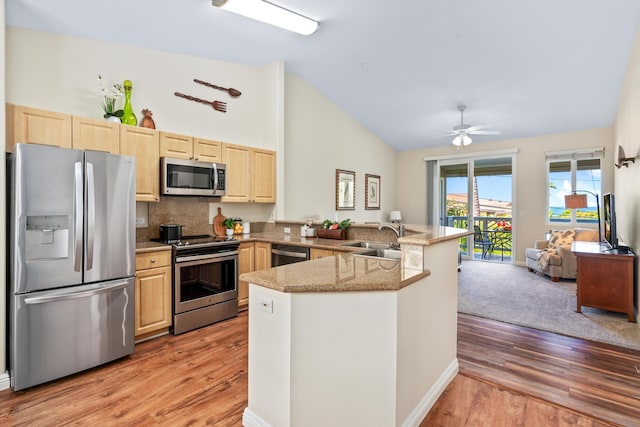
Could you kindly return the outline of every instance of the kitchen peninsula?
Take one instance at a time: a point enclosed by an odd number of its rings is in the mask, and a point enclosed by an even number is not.
[[[241,275],[249,284],[249,403],[242,420],[245,426],[285,426],[418,425],[458,371],[456,352],[458,239],[471,233],[466,230],[435,226],[426,228],[426,232],[398,239],[402,250],[402,260],[394,260],[346,253]]]

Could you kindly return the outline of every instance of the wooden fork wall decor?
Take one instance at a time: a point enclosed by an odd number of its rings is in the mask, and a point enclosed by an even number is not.
[[[175,96],[176,96],[197,102],[210,105],[214,110],[224,113],[226,113],[226,102],[215,100],[209,101],[188,95],[177,92],[175,92]]]

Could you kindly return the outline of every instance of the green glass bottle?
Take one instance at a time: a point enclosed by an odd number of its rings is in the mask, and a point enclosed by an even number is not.
[[[126,125],[137,126],[137,119],[133,111],[131,103],[132,82],[129,80],[124,80],[123,84],[125,96],[125,103],[123,109],[123,114],[121,118],[121,123]]]

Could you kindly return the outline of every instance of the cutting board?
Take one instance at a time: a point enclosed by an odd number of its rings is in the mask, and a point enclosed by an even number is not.
[[[213,227],[215,235],[221,236],[225,236],[226,234],[226,229],[224,225],[223,226],[223,222],[226,218],[222,215],[220,206],[219,208],[218,206],[218,214],[214,217],[213,222]]]

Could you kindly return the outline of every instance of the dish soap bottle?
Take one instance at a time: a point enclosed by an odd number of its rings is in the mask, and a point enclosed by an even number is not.
[[[129,80],[124,80],[123,84],[125,96],[125,103],[123,109],[123,114],[121,118],[121,123],[126,125],[137,126],[137,119],[133,111],[131,103],[132,82]]]

